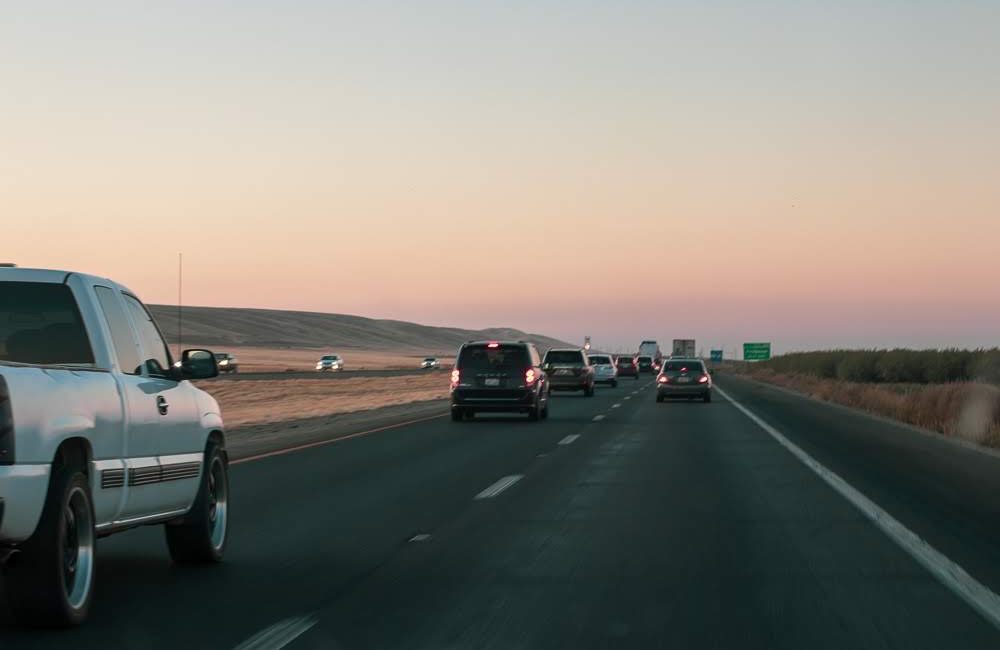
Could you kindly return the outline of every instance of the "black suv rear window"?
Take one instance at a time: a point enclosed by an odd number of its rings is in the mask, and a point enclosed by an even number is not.
[[[498,345],[492,348],[488,344],[463,346],[456,365],[461,370],[486,371],[501,370],[523,370],[532,366],[526,345]]]
[[[703,372],[704,368],[702,362],[698,361],[669,361],[664,364],[663,370],[671,372],[680,372],[685,371],[694,373],[697,372]]]
[[[0,360],[14,362],[34,364],[94,364],[94,358],[89,339],[72,292],[68,287],[62,284],[31,282],[0,282]]]
[[[549,351],[545,357],[545,362],[555,364],[578,364],[582,365],[584,362],[582,352],[571,350],[566,351]]]
[[[650,362],[652,361],[652,357],[646,356],[640,356],[636,359],[640,362]]]

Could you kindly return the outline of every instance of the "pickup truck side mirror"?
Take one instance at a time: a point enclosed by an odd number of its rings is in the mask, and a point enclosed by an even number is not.
[[[183,379],[205,379],[218,376],[219,372],[217,362],[214,355],[211,351],[200,349],[183,350],[180,369]]]

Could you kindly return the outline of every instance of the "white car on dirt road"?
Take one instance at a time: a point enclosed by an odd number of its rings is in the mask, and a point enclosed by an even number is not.
[[[323,355],[316,363],[316,371],[320,372],[329,371],[342,371],[344,368],[344,363],[342,358],[338,355]]]
[[[216,360],[209,350],[185,350],[176,366],[161,334],[144,305],[127,288],[106,279],[65,271],[0,268],[0,563],[4,564],[3,583],[16,620],[33,625],[64,626],[81,623],[89,612],[94,591],[96,538],[144,525],[164,524],[169,555],[178,563],[213,563],[221,560],[228,541],[228,465],[221,413],[216,401],[189,381],[218,375]]]

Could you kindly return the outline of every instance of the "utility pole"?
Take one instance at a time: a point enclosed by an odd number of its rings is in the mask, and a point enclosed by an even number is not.
[[[182,353],[182,306],[183,258],[182,253],[178,252],[178,289],[177,312],[177,359],[180,360]]]

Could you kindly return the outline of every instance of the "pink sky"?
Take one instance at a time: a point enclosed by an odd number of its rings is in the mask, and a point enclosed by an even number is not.
[[[763,339],[783,349],[853,345],[1000,345],[1000,57],[990,32],[999,17],[989,3],[947,8],[914,7],[906,14],[871,8],[807,10],[792,3],[766,11],[635,5],[632,12],[580,11],[449,7],[449,24],[430,19],[434,12],[398,9],[389,21],[377,9],[303,4],[294,12],[189,8],[187,12],[121,8],[79,13],[74,5],[25,11],[0,27],[1,60],[25,62],[3,70],[6,101],[0,111],[0,262],[84,270],[117,278],[151,302],[175,301],[177,252],[185,253],[185,303],[343,312],[461,326],[513,326],[576,340],[587,334],[611,347],[642,338],[695,337],[707,347]]]

